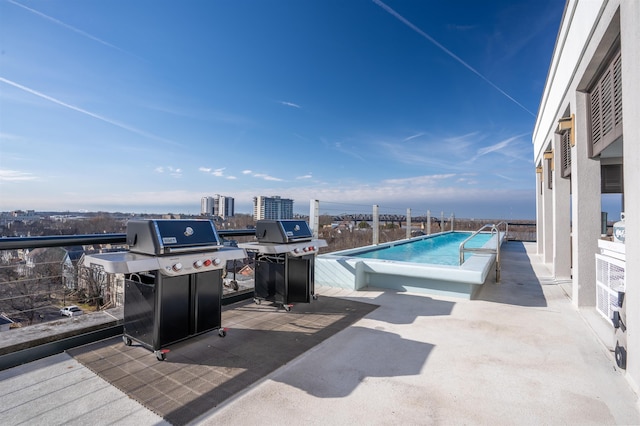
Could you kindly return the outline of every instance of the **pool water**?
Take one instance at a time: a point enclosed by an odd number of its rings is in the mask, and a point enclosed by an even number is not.
[[[459,265],[459,245],[473,234],[469,232],[451,232],[448,233],[422,239],[405,242],[390,246],[381,248],[375,248],[367,251],[349,255],[353,257],[408,262],[447,265]],[[486,233],[479,233],[466,243],[465,247],[470,248],[477,248],[481,247],[490,240],[492,234]],[[473,253],[465,253],[465,259],[471,257]]]

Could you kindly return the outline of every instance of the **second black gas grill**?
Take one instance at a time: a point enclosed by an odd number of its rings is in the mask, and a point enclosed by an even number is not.
[[[108,273],[125,273],[124,327],[123,341],[130,346],[134,340],[154,352],[159,360],[164,360],[168,345],[214,329],[223,337],[226,333],[221,323],[222,274],[228,260],[245,259],[246,253],[242,248],[224,247],[212,222],[208,220],[130,220],[127,225],[127,240],[129,251],[85,256],[85,266],[100,266]]]
[[[258,305],[263,300],[269,300],[289,311],[293,303],[310,303],[312,299],[316,299],[314,280],[314,267],[315,257],[321,247],[327,246],[326,240],[314,239],[307,222],[300,220],[259,220],[256,224],[256,234],[257,242],[243,243],[238,245],[255,256],[255,295],[254,300]]]

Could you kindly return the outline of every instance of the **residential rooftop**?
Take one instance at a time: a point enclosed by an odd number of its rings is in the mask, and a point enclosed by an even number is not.
[[[568,296],[570,282],[556,282],[536,251],[535,243],[509,242],[503,245],[501,282],[487,282],[474,300],[368,288],[363,291],[319,287],[319,301],[294,306],[290,313],[248,300],[226,306],[222,316],[223,326],[230,328],[225,339],[213,331],[173,346],[165,362],[143,347],[124,345],[120,336],[112,337],[0,372],[0,424],[195,424],[270,424],[283,423],[309,424],[640,424],[637,397],[616,365],[611,348],[613,336],[610,326],[593,308],[575,308]]]

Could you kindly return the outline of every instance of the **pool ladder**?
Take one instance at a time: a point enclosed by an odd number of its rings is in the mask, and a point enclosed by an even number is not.
[[[496,282],[500,282],[500,252],[501,240],[506,238],[508,231],[508,223],[503,221],[497,224],[486,224],[461,243],[459,247],[459,264],[461,265],[465,262],[464,256],[466,252],[474,252],[496,254]],[[497,234],[496,249],[484,247],[480,248],[468,248],[464,245],[475,236],[487,228],[491,228],[491,235]],[[500,225],[505,225],[505,231],[502,237],[501,237],[499,229]]]

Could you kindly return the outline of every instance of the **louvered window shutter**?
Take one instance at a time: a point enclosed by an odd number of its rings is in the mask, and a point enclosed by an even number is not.
[[[589,93],[590,120],[591,128],[590,136],[591,138],[591,156],[597,156],[604,149],[622,135],[622,96],[621,53],[618,52],[603,72]]]
[[[571,176],[571,145],[570,138],[572,129],[567,131],[566,131],[561,134],[561,161],[562,169],[561,176],[564,178]]]

